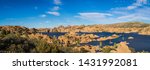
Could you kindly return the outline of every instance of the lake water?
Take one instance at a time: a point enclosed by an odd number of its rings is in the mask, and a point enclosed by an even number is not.
[[[133,48],[137,51],[144,51],[142,50],[150,52],[150,35],[140,35],[136,33],[116,33],[102,32],[94,32],[96,33],[92,33],[93,34],[100,36],[98,37],[110,36],[114,34],[116,34],[120,36],[119,38],[111,40],[111,42],[110,44],[110,40],[107,40],[102,42],[103,46],[110,45],[114,45],[114,43],[118,43],[122,41],[127,41],[128,45],[128,46]],[[49,33],[42,33],[50,36],[56,36],[57,37],[65,34],[65,33],[51,32]],[[100,42],[98,41],[93,41],[85,44],[92,45],[96,45],[94,46],[99,45]],[[77,33],[80,34],[91,34],[91,33],[81,32]],[[134,37],[134,39],[128,39],[128,37]],[[83,43],[82,45],[84,45]]]

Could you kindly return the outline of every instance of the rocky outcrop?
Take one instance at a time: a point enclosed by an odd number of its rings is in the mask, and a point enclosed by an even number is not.
[[[74,50],[81,51],[83,51],[91,53],[97,53],[95,52],[104,53],[132,53],[132,52],[127,45],[127,43],[125,42],[121,42],[113,46],[105,46],[101,48],[98,46],[87,45],[79,46],[76,47],[75,45]]]
[[[134,37],[128,37],[128,39],[134,39]]]
[[[113,53],[131,53],[131,51],[127,45],[127,43],[126,42],[122,42],[118,44],[117,43],[117,48],[116,49],[111,51]]]
[[[98,41],[103,41],[115,39],[119,37],[118,35],[114,34],[111,36],[105,37],[101,37],[96,40]]]
[[[100,49],[98,48],[100,47],[96,46],[84,45],[86,46],[82,46],[74,47],[74,50],[80,51],[84,51],[90,53],[96,53],[96,51]]]
[[[62,36],[59,36],[58,39],[63,43],[67,45],[68,44],[73,44],[86,43],[90,42],[96,39],[97,37],[98,39],[98,36],[93,34],[85,34],[79,35],[75,32],[68,32],[68,33]]]
[[[143,28],[139,33],[139,34],[146,35],[150,35],[150,26]]]
[[[28,35],[29,39],[42,39],[46,41],[48,43],[52,43],[53,39],[50,37],[49,36],[37,33],[38,34],[30,34]]]

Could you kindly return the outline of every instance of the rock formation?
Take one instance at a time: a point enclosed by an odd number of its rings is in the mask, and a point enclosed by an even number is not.
[[[127,43],[126,42],[122,42],[118,44],[117,43],[117,48],[116,49],[111,51],[113,53],[131,53],[131,51],[127,45]]]
[[[119,37],[118,35],[114,34],[111,36],[105,37],[101,37],[96,40],[98,41],[103,41],[115,39]]]

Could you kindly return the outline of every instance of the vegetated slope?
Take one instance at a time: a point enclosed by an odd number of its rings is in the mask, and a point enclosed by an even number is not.
[[[39,52],[43,53],[46,52],[44,53],[48,52],[46,53],[50,52],[48,53],[53,52],[70,52],[68,51],[64,51],[63,49],[70,49],[71,52],[71,49],[69,48],[63,48],[62,50],[62,47],[60,43],[59,45],[59,40],[49,37],[50,36],[40,34],[35,32],[37,30],[35,29],[29,29],[25,27],[17,26],[0,26],[0,52],[29,52],[27,53],[32,52],[36,52],[37,54],[37,52],[41,53]]]
[[[28,34],[32,33],[36,33],[37,30],[35,28],[29,29],[25,27],[19,26],[0,26],[0,32],[2,32],[6,34],[9,33],[17,33],[22,34],[27,33]]]
[[[110,24],[106,26],[108,27],[121,28],[134,28],[132,27],[137,28],[142,28],[150,26],[150,24],[148,24],[141,22],[124,22],[122,23]]]

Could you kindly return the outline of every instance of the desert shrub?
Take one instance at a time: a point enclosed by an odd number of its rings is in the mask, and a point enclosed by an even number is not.
[[[100,40],[99,47],[102,48],[103,44],[102,40],[101,42]]]
[[[85,53],[90,52],[84,48],[81,48],[80,51],[81,53]]]
[[[18,45],[12,44],[11,43],[10,47],[6,48],[6,51],[15,52],[25,52],[24,49],[21,44]]]
[[[60,47],[59,50],[60,53],[74,53],[74,51],[72,47]]]
[[[111,50],[116,50],[114,48],[107,46],[105,47],[103,47],[102,50],[103,53],[110,53]]]
[[[129,48],[133,54],[134,53],[136,52],[134,48],[130,47]]]
[[[49,44],[44,40],[40,39],[36,39],[32,40],[34,42],[35,48],[30,52],[43,53],[51,52],[51,48]]]
[[[31,42],[33,41],[29,41],[28,38],[24,38],[22,37],[18,34],[11,34],[13,33],[6,35],[1,39],[0,40],[0,50],[2,51],[6,51],[19,52],[30,52],[30,48],[31,49],[35,47],[33,43]]]

